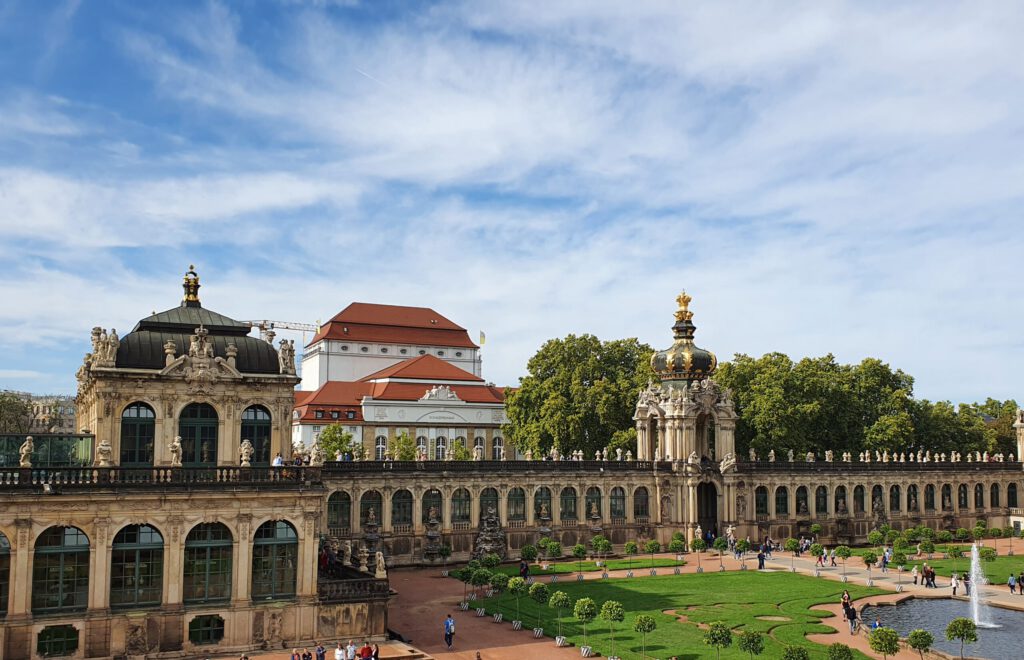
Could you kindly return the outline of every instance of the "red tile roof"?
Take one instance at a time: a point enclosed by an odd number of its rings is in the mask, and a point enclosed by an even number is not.
[[[444,360],[429,354],[405,360],[361,379],[364,382],[387,379],[404,379],[431,380],[439,382],[448,381],[466,381],[483,383],[483,379]]]
[[[470,339],[467,331],[430,308],[398,306],[354,302],[329,320],[311,340],[309,346],[323,339],[331,339],[381,343],[439,346],[462,348],[479,348]]]

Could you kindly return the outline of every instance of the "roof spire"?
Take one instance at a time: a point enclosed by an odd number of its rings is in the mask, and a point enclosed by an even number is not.
[[[201,307],[201,305],[198,293],[200,286],[199,277],[194,269],[194,265],[190,264],[188,270],[183,279],[183,283],[184,295],[182,301],[182,307]]]

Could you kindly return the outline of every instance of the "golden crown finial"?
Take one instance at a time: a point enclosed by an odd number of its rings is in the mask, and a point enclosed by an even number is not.
[[[184,291],[183,304],[191,304],[188,306],[195,306],[199,304],[198,290],[200,289],[199,277],[195,270],[194,264],[190,264],[188,270],[183,279],[183,285]]]
[[[692,312],[688,311],[688,306],[692,299],[692,297],[683,290],[676,299],[679,307],[675,314],[676,319],[677,321],[690,320],[692,317]]]

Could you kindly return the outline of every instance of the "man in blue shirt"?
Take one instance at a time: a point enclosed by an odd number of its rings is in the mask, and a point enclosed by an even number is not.
[[[450,612],[444,622],[444,638],[448,648],[448,650],[452,650],[453,646],[453,640],[455,632],[455,622]]]

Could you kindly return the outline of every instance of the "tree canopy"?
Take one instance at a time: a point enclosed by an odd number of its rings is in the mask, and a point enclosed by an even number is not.
[[[30,403],[23,398],[12,392],[0,392],[0,433],[23,434],[29,431],[32,415],[32,408]]]

